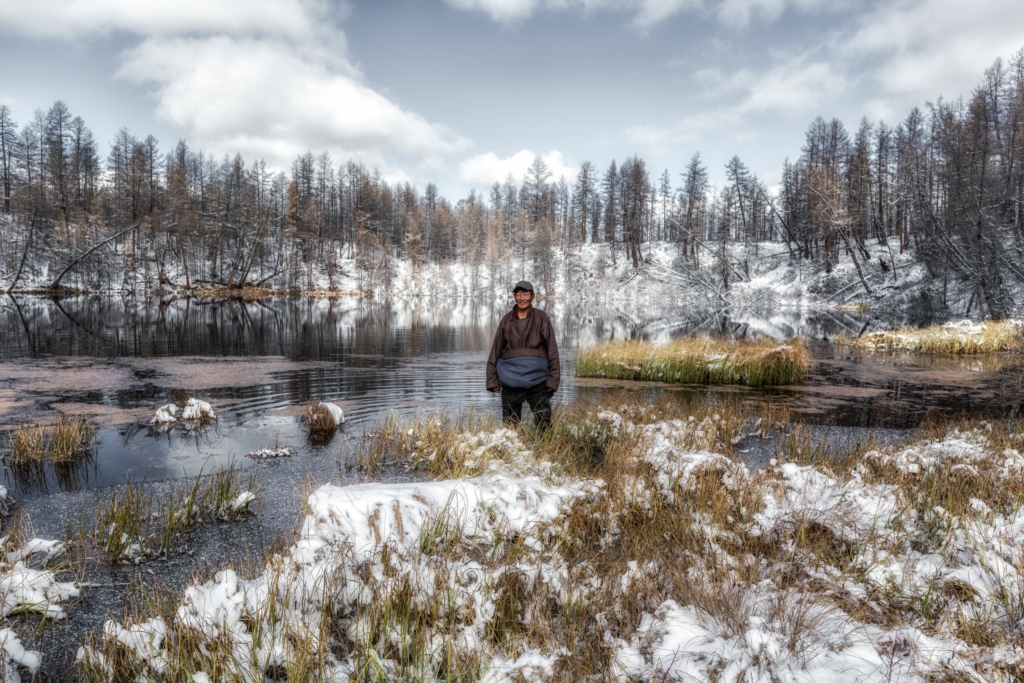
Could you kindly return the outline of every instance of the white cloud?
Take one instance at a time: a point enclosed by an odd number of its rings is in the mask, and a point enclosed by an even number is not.
[[[452,131],[402,107],[364,82],[359,70],[347,59],[345,37],[337,26],[338,6],[321,0],[0,0],[0,27],[35,38],[78,39],[117,31],[138,35],[139,43],[123,52],[117,77],[152,88],[158,118],[176,127],[202,149],[217,154],[240,152],[250,159],[263,158],[278,168],[288,168],[297,154],[328,149],[336,158],[351,157],[382,168],[386,176],[399,176],[398,167],[415,168],[423,172],[438,168],[443,158],[465,149],[469,142]]]
[[[115,31],[125,31],[141,35],[170,35],[195,32],[208,33],[228,33],[253,32],[298,37],[312,33],[324,8],[317,3],[300,0],[31,0],[0,0],[0,28],[35,37],[71,38]]]
[[[489,188],[496,182],[503,182],[510,173],[518,181],[522,180],[537,154],[529,149],[524,149],[511,156],[501,159],[492,151],[465,159],[459,166],[459,177],[461,182],[467,186],[485,189]],[[545,154],[540,155],[552,173],[551,180],[555,181],[562,177],[571,182],[578,169],[566,160],[560,151],[552,150]]]
[[[934,99],[941,94],[951,98],[965,93],[980,81],[983,71],[999,56],[1006,57],[1024,47],[1024,4],[1018,0],[899,0],[881,4],[873,11],[862,17],[855,32],[843,41],[836,54],[836,58],[850,61],[873,60],[873,76],[886,92],[893,96]]]
[[[848,88],[847,77],[827,61],[807,61],[801,58],[783,63],[755,76],[747,72],[746,77],[749,83],[746,95],[739,107],[741,112],[748,113],[774,112],[801,115],[819,111],[823,105],[833,101],[836,96]]]
[[[498,23],[515,23],[526,19],[541,11],[580,11],[584,12],[605,11],[625,12],[633,15],[633,24],[640,28],[649,28],[677,14],[694,11],[713,15],[726,25],[736,27],[746,26],[755,16],[767,23],[774,22],[789,8],[804,12],[824,10],[844,10],[849,6],[862,0],[446,0],[450,5],[459,9],[482,12]]]
[[[466,147],[467,142],[450,131],[405,110],[345,72],[334,69],[327,62],[287,41],[218,36],[199,38],[150,38],[124,53],[120,76],[134,82],[155,84],[158,117],[189,131],[200,143],[220,151],[240,151],[247,156],[272,156],[276,165],[287,164],[297,154],[310,150],[328,149],[347,156],[394,155],[428,164]]]
[[[447,0],[450,5],[459,9],[473,11],[480,11],[490,16],[492,20],[501,23],[509,23],[519,21],[529,17],[537,10],[542,0]]]
[[[825,61],[800,56],[791,58],[763,70],[743,69],[727,74],[716,68],[701,69],[693,74],[694,81],[703,87],[702,95],[707,102],[725,99],[732,101],[723,104],[717,103],[668,124],[646,124],[628,127],[625,134],[629,140],[650,149],[693,144],[706,135],[727,133],[733,141],[751,138],[751,122],[759,116],[771,114],[792,117],[813,117],[851,86],[847,76]]]

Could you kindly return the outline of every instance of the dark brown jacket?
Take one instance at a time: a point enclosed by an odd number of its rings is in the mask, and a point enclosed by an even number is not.
[[[517,318],[515,306],[512,310],[501,319],[495,334],[487,364],[487,390],[497,390],[500,386],[497,370],[497,361],[520,356],[532,356],[546,359],[548,363],[547,388],[552,391],[557,391],[560,380],[560,369],[558,349],[553,329],[549,318],[545,312],[531,306],[526,318],[521,320]]]

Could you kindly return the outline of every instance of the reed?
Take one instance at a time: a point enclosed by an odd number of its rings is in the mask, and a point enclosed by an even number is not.
[[[576,376],[678,383],[715,384],[743,384],[752,386],[799,384],[810,367],[811,358],[804,341],[794,338],[782,345],[769,338],[754,340],[731,340],[705,336],[695,336],[660,344],[633,341],[609,343],[581,350],[577,358]]]
[[[671,602],[697,622],[677,657],[694,657],[688,649],[719,639],[732,661],[705,649],[697,663],[710,681],[735,663],[767,680],[791,680],[850,647],[890,647],[910,629],[967,644],[948,653],[978,665],[979,680],[1018,680],[1019,669],[996,658],[994,648],[1019,643],[1019,625],[1024,617],[1024,584],[1009,579],[1021,573],[1021,552],[1011,535],[1024,503],[1022,430],[1012,425],[965,422],[929,425],[904,444],[882,444],[869,437],[846,441],[786,424],[785,411],[664,399],[654,402],[615,394],[562,407],[545,434],[505,430],[475,414],[389,417],[369,441],[363,465],[410,467],[428,477],[460,476],[526,465],[531,479],[546,478],[575,494],[539,504],[551,514],[511,518],[494,499],[467,506],[460,489],[447,498],[414,498],[424,505],[417,532],[404,541],[380,534],[373,550],[354,555],[346,529],[375,531],[389,502],[360,518],[359,506],[339,511],[338,528],[310,516],[302,534],[322,524],[327,535],[300,536],[293,548],[268,556],[260,577],[246,586],[234,632],[189,618],[205,600],[150,591],[124,617],[140,630],[156,616],[166,628],[155,657],[117,627],[87,638],[81,665],[87,680],[189,680],[200,670],[212,680],[323,680],[340,671],[347,680],[604,680],[616,672],[624,643],[654,657],[662,623],[656,615]],[[775,461],[760,471],[747,468],[732,451],[749,438],[775,439]],[[992,565],[989,578],[1005,582],[983,600],[968,572],[982,571],[987,547],[1007,558]],[[772,636],[772,646],[744,650],[743,640],[754,628]],[[677,680],[678,670],[619,676],[624,680]],[[947,571],[944,579],[916,571],[922,557]],[[546,658],[545,671],[513,670],[514,663]],[[967,679],[931,669],[928,680]],[[882,667],[864,679],[897,680]],[[910,664],[932,665],[910,653],[899,654]],[[281,654],[272,664],[261,654],[272,650]],[[875,654],[860,648],[857,661]]]
[[[872,351],[901,351],[921,353],[966,355],[1005,352],[1019,353],[1024,352],[1024,320],[1012,320],[975,322],[964,320],[919,329],[903,328],[867,333],[854,338],[843,335],[836,339],[836,344]]]
[[[158,497],[153,496],[149,485],[127,482],[123,490],[113,492],[108,500],[98,506],[93,528],[87,536],[102,547],[113,562],[135,561],[154,555],[166,556],[174,552],[188,530],[199,524],[238,520],[250,513],[249,507],[260,492],[254,471],[246,479],[234,464],[211,475],[186,479]]]
[[[52,462],[60,464],[70,464],[88,455],[95,440],[96,429],[87,418],[79,416],[59,416],[55,423],[47,425],[21,425],[9,439],[10,464],[15,467]]]

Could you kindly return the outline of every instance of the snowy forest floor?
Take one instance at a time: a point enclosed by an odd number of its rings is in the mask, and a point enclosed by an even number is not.
[[[984,317],[970,285],[931,276],[912,247],[903,252],[889,245],[869,241],[856,259],[842,251],[832,267],[798,257],[782,242],[729,243],[682,254],[678,243],[652,242],[641,246],[642,259],[636,265],[622,252],[622,246],[594,243],[549,250],[544,258],[524,250],[496,256],[474,263],[413,263],[407,259],[387,258],[371,264],[342,249],[267,280],[259,285],[237,288],[214,285],[194,274],[192,287],[183,286],[190,279],[173,264],[145,264],[141,269],[105,275],[104,285],[98,285],[85,262],[67,275],[62,284],[71,292],[140,296],[256,299],[284,294],[298,294],[318,298],[368,296],[396,298],[421,297],[503,299],[517,280],[532,280],[541,298],[641,306],[671,301],[707,309],[786,306],[821,308],[861,304],[878,309],[894,310],[907,307],[959,317]],[[45,292],[53,276],[50,268],[28,266],[15,291],[26,293]],[[1011,284],[1007,295],[1013,305],[1003,315],[1020,315],[1024,297],[1024,288]]]
[[[148,588],[135,606],[96,632],[80,655],[87,680],[383,680],[855,681],[998,681],[1019,679],[1024,668],[1019,626],[1024,616],[1024,540],[1021,429],[1011,424],[952,422],[879,438],[856,431],[856,439],[823,438],[768,408],[759,411],[615,397],[564,406],[550,431],[539,438],[526,426],[514,432],[476,415],[437,415],[383,422],[345,463],[368,478],[399,469],[417,477],[410,483],[325,484],[310,493],[297,536],[259,566],[236,562],[184,589]],[[44,591],[44,607],[56,610],[72,593]],[[27,663],[16,647],[6,647],[8,666]]]

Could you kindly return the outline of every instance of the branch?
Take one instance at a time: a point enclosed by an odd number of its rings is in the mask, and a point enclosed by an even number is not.
[[[60,284],[63,277],[71,270],[83,259],[111,241],[133,230],[139,226],[138,221],[127,228],[101,241],[81,254],[70,262],[58,275],[48,287],[52,290],[57,290],[61,289]]]

